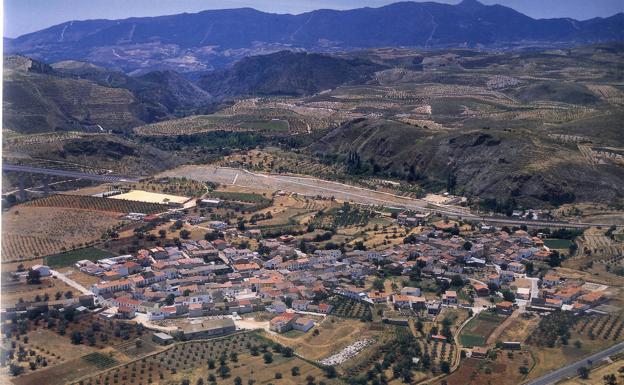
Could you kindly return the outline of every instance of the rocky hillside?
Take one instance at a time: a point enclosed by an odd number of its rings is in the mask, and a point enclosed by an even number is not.
[[[49,65],[21,56],[5,57],[4,87],[5,91],[5,110],[3,118],[4,128],[23,133],[31,133],[74,130],[79,131],[99,131],[103,130],[124,131],[138,125],[162,120],[185,114],[210,112],[214,99],[210,94],[176,72],[170,71],[157,71],[134,77],[88,63],[73,61],[65,61]]]
[[[5,63],[3,80],[4,94],[3,128],[22,133],[36,133],[63,130],[109,130],[118,129],[123,130],[143,123],[146,115],[146,111],[131,92],[125,89],[105,87],[86,80],[68,78],[58,75],[52,68],[41,63],[24,58],[9,58]]]
[[[512,199],[518,204],[524,204],[528,206],[553,205],[576,201],[621,202],[624,198],[624,171],[621,167],[605,165],[593,169],[578,153],[557,142],[534,138],[526,132],[511,132],[485,129],[459,132],[436,132],[392,121],[359,119],[348,123],[330,132],[317,144],[311,147],[314,152],[346,164],[353,174],[381,175],[423,182],[470,196],[508,201]]]

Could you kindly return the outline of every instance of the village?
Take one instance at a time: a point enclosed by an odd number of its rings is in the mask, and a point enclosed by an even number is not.
[[[510,335],[505,329],[522,319],[540,329],[536,322],[568,313],[572,319],[607,317],[618,341],[621,337],[622,325],[619,317],[612,318],[617,288],[584,280],[584,276],[560,268],[567,251],[546,246],[549,237],[569,236],[567,229],[546,235],[542,230],[451,220],[429,212],[406,211],[364,211],[388,228],[386,240],[374,248],[359,240],[348,245],[331,243],[332,233],[309,240],[296,233],[277,235],[216,214],[228,202],[213,196],[195,200],[163,194],[134,191],[108,193],[108,198],[140,200],[171,207],[163,216],[129,212],[124,217],[137,227],[147,225],[153,233],[169,225],[183,238],[126,254],[77,260],[63,273],[40,263],[13,273],[13,280],[35,284],[51,280],[61,280],[81,294],[23,300],[2,309],[3,332],[14,337],[38,327],[36,322],[19,331],[14,327],[29,319],[49,318],[52,311],[72,314],[72,318],[140,327],[152,337],[146,343],[156,350],[185,341],[219,338],[251,330],[262,331],[269,340],[292,347],[297,355],[322,367],[336,367],[347,377],[376,362],[371,356],[378,347],[399,343],[404,329],[423,350],[408,354],[409,368],[392,376],[408,383],[415,378],[427,379],[456,370],[465,359],[488,360],[494,350],[525,351],[531,335],[515,334],[516,339],[501,339]],[[15,376],[42,368],[41,363],[15,353],[14,349],[7,349],[3,361]],[[331,333],[341,319],[367,326],[362,335],[345,338]],[[327,333],[337,341],[318,356],[304,348],[318,336]],[[72,343],[95,341],[92,330],[73,330]],[[287,192],[277,191],[272,202],[259,207],[263,210],[275,209],[275,202],[293,198]],[[323,201],[344,211],[360,210],[356,204]],[[121,328],[122,341],[139,338]],[[65,331],[67,323],[62,321],[48,328]],[[382,332],[387,327],[397,333],[393,340]],[[514,374],[527,378],[526,364]],[[206,215],[197,214],[196,206],[203,207]],[[309,222],[325,218],[317,213]],[[564,331],[558,338],[569,339]]]

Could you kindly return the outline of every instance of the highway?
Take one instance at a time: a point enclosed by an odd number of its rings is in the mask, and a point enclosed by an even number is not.
[[[2,167],[3,172],[8,172],[8,171],[24,173],[38,174],[58,176],[80,179],[84,179],[108,183],[121,182],[126,182],[135,183],[140,181],[140,178],[108,174],[103,175],[56,169],[43,168],[20,165],[16,165],[8,164],[3,162]]]
[[[457,219],[470,220],[499,225],[524,225],[536,227],[571,228],[584,228],[592,226],[607,226],[611,224],[552,221],[539,221],[501,217],[482,216],[472,213],[467,208],[456,206],[436,204],[421,199],[405,197],[387,192],[373,190],[347,184],[310,177],[288,175],[257,173],[242,169],[204,165],[188,165],[166,171],[156,176],[183,177],[203,182],[209,181],[225,185],[233,185],[250,188],[272,190],[282,190],[308,196],[322,196],[327,198],[332,197],[339,200],[350,201],[360,204],[371,205],[382,205],[388,207],[438,213]]]
[[[525,383],[525,385],[547,385],[552,384],[566,377],[576,376],[579,368],[583,366],[590,366],[589,361],[596,363],[616,353],[624,351],[624,342],[622,342],[595,354],[560,369],[554,371],[541,377]]]

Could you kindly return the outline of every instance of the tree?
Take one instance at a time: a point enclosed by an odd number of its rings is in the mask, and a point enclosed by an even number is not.
[[[309,376],[306,376],[306,381],[308,385],[314,385],[315,379],[315,377],[311,375],[307,375]]]
[[[186,229],[182,229],[180,232],[180,237],[183,239],[189,239],[191,232],[190,231]]]
[[[173,305],[175,301],[175,295],[173,294],[168,294],[165,300],[165,304],[171,306],[169,305]]]
[[[590,370],[589,368],[585,366],[580,366],[577,371],[581,379],[588,379],[589,377]]]
[[[280,372],[276,372],[275,375],[275,379],[281,379],[282,377],[282,373]]]
[[[529,372],[529,371],[528,367],[524,366],[521,366],[519,369],[520,374],[524,375],[525,377]]]
[[[237,376],[234,380],[234,384],[237,385],[242,385],[242,381],[241,377]]]
[[[298,366],[295,366],[291,368],[291,375],[294,376],[298,376],[300,374],[300,370]]]
[[[334,366],[329,366],[325,368],[325,374],[327,378],[334,378],[337,376],[337,372]]]
[[[462,287],[464,284],[464,282],[461,276],[456,274],[456,275],[453,276],[451,282],[451,286],[458,287]]]
[[[166,237],[167,231],[164,229],[160,229],[158,232],[160,238],[163,239]]]
[[[373,284],[373,288],[377,291],[381,292],[384,291],[384,279],[378,278],[374,280]]]
[[[11,363],[10,366],[9,370],[12,376],[17,376],[23,372],[23,368],[22,366]]]
[[[463,248],[468,251],[470,251],[472,247],[472,243],[470,241],[466,241],[463,245]]]
[[[221,365],[218,370],[219,374],[221,378],[226,378],[229,376],[230,372],[230,368],[226,365]]]
[[[608,374],[602,377],[605,385],[617,385],[617,379],[615,375],[613,374]]]
[[[33,269],[29,270],[27,277],[27,283],[30,284],[40,284],[41,282],[41,275],[39,271],[37,270],[31,270]]]
[[[450,371],[450,364],[446,361],[442,361],[440,364],[440,370],[444,373],[449,373]]]
[[[71,336],[71,342],[74,344],[79,344],[82,342],[83,338],[82,333],[81,333],[78,331],[74,331]]]
[[[67,293],[66,291],[64,295],[65,297],[65,298],[69,299],[73,297],[73,295],[72,291],[67,291]]]
[[[267,352],[263,354],[263,357],[265,364],[268,364],[272,362],[273,360],[273,354],[271,352]]]
[[[515,301],[515,297],[514,293],[507,289],[502,292],[504,300],[506,301],[513,302]]]
[[[282,355],[285,357],[292,357],[293,355],[293,349],[289,347],[284,347],[282,350]]]
[[[549,257],[549,261],[548,262],[551,267],[557,267],[561,265],[561,257],[558,251],[554,250],[555,251],[552,251]]]

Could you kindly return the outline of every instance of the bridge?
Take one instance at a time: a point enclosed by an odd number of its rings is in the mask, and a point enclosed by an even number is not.
[[[15,172],[21,174],[37,174],[49,176],[57,176],[75,179],[79,179],[95,181],[105,183],[121,183],[119,182],[135,183],[139,182],[141,178],[109,174],[98,174],[58,169],[43,168],[23,165],[14,165],[3,162],[2,167],[2,172]],[[19,182],[20,196],[23,201],[25,197],[24,178],[20,177]],[[49,190],[47,177],[44,181],[44,189],[47,195],[48,190]]]

